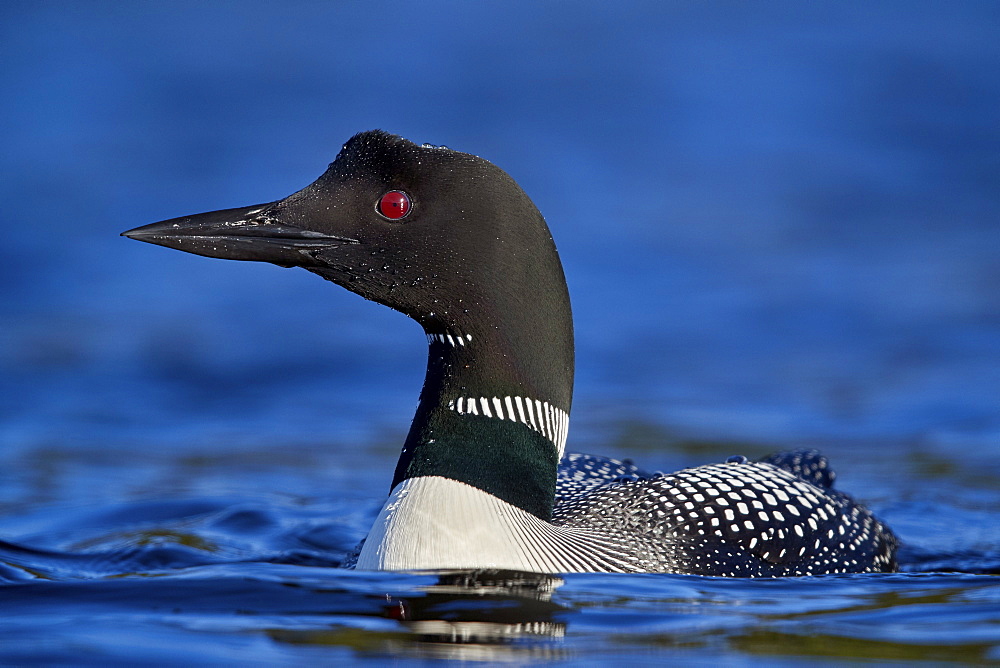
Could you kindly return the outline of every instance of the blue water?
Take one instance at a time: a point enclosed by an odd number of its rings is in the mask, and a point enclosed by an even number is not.
[[[752,663],[819,661],[1000,662],[1000,47],[1000,10],[995,3],[880,3],[870,6],[811,3],[289,3],[7,3],[0,8],[0,509],[0,664],[299,665],[307,661],[455,658],[500,661]],[[545,213],[560,249],[575,308],[579,370],[569,449],[635,458],[644,468],[664,470],[793,447],[820,446],[839,473],[838,486],[866,502],[903,540],[900,574],[750,581],[674,576],[480,574],[475,577],[356,573],[336,566],[364,535],[384,498],[422,379],[425,343],[417,325],[301,271],[201,258],[120,239],[119,231],[171,216],[279,199],[316,178],[351,134],[373,127],[483,155],[511,173]]]

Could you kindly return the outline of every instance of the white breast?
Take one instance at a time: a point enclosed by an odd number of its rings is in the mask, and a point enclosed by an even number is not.
[[[373,526],[359,556],[356,568],[363,570],[427,570],[492,568],[551,573],[566,572],[634,571],[627,557],[614,543],[595,531],[557,527],[517,507],[468,484],[437,476],[407,478],[394,488]]]

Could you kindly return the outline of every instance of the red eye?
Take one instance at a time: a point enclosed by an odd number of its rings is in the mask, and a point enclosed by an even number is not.
[[[392,220],[397,220],[406,216],[410,210],[411,204],[410,199],[406,193],[396,190],[385,193],[380,199],[377,206],[378,212],[385,217]]]

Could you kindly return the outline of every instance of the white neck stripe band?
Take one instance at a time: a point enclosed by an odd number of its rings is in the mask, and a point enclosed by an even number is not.
[[[434,333],[428,333],[426,334],[429,345],[436,342],[452,346],[452,347],[465,346],[472,341],[472,336],[468,334],[454,333],[446,333],[442,334]]]
[[[569,416],[567,412],[548,403],[527,398],[506,396],[502,398],[496,397],[461,397],[448,403],[448,408],[464,415],[477,415],[520,423],[548,438],[556,446],[559,457],[563,455],[568,434]]]

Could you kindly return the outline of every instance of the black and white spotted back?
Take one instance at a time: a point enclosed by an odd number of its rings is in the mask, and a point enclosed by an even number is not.
[[[560,462],[557,473],[555,507],[563,503],[615,483],[649,479],[654,475],[637,468],[630,459],[618,460],[606,457],[576,453],[568,453]]]
[[[740,458],[666,474],[647,474],[629,462],[572,453],[562,460],[557,481],[557,500],[552,521],[555,526],[590,530],[620,546],[620,554],[629,555],[631,570],[726,576],[763,577],[894,570],[895,536],[868,511],[846,495],[831,489],[835,477],[824,456],[812,450],[778,454],[756,463]]]

